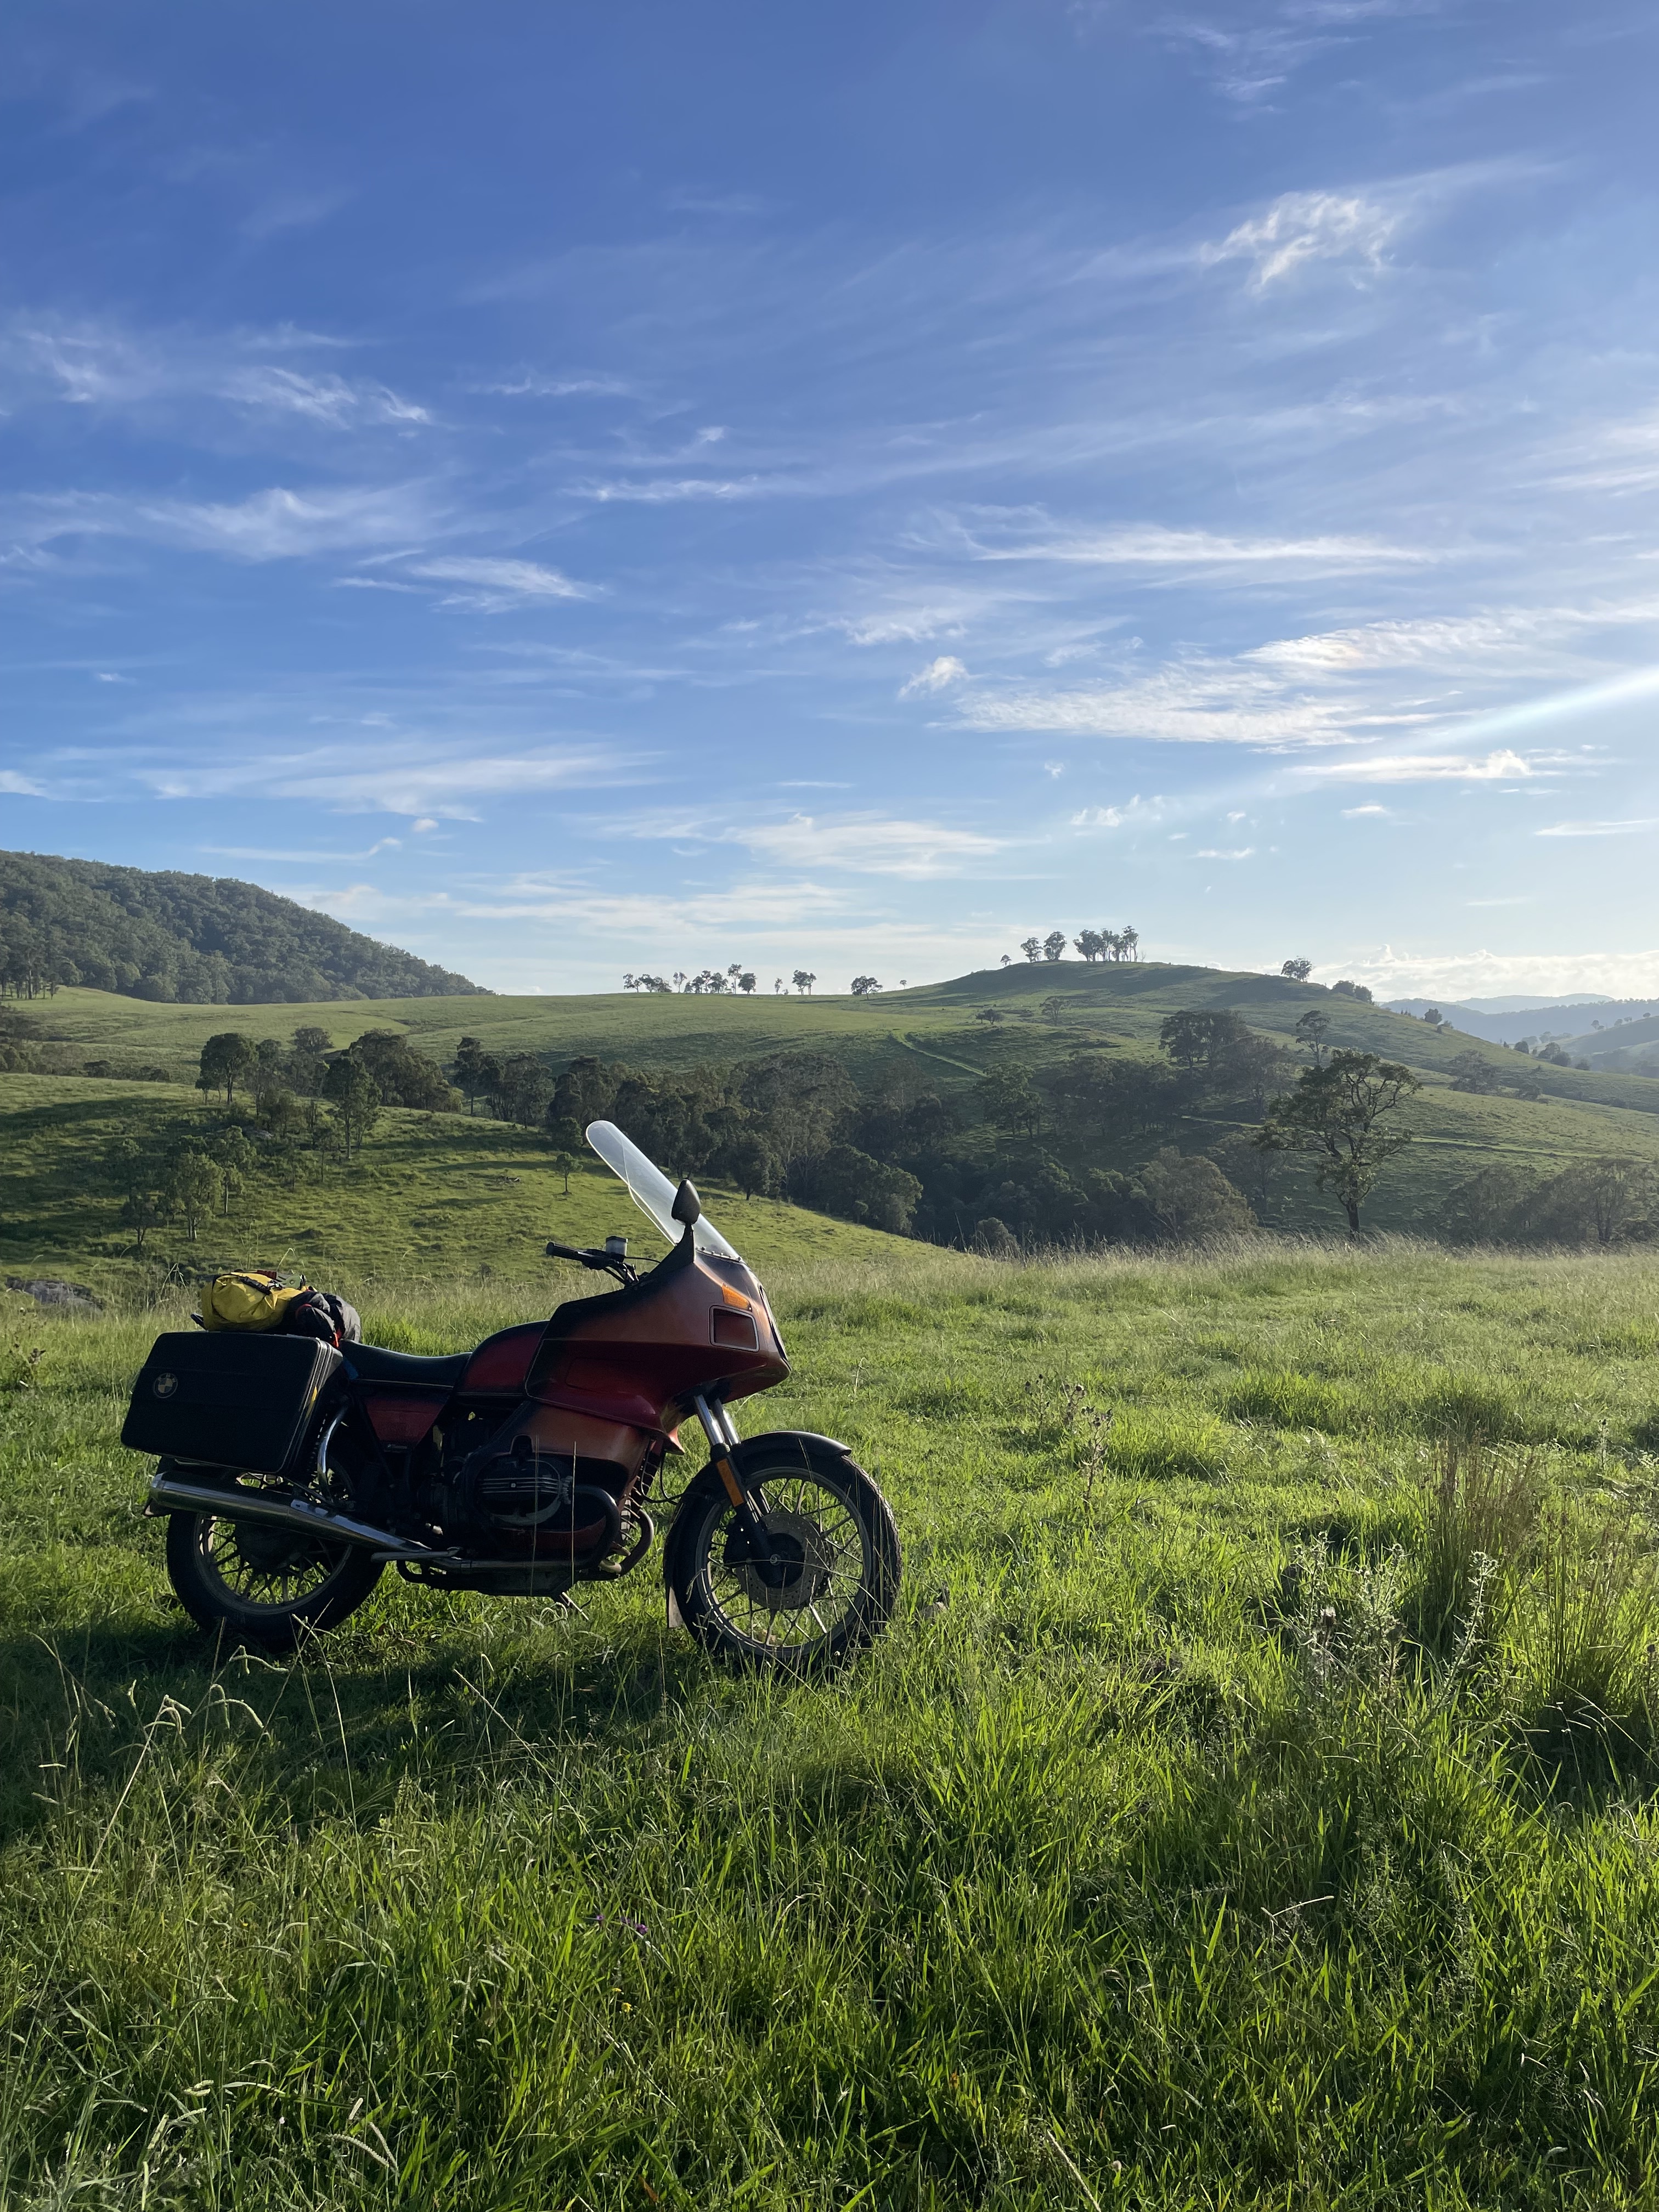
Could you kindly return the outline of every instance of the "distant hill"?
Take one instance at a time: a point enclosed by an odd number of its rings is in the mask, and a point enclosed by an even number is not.
[[[240,880],[136,869],[55,856],[0,851],[0,993],[33,998],[63,987],[83,986],[161,1004],[304,1004],[363,999],[486,995],[470,980],[367,937],[289,900]]]
[[[1423,998],[1393,999],[1385,1003],[1388,1011],[1420,1017],[1428,1009],[1437,1006],[1447,1022],[1463,1033],[1493,1042],[1512,1044],[1523,1038],[1568,1040],[1612,1030],[1614,1025],[1659,1013],[1659,1000],[1613,1000],[1596,994],[1564,1001],[1532,999],[1501,1006],[1490,1002],[1455,1002]]]

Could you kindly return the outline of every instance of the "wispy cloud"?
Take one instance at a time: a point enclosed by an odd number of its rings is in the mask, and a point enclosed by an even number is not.
[[[1480,757],[1426,754],[1358,757],[1328,763],[1300,764],[1297,771],[1304,776],[1333,781],[1393,784],[1417,782],[1513,782],[1529,779],[1538,772],[1534,763],[1510,749],[1499,749]]]
[[[969,673],[963,663],[955,656],[945,655],[937,658],[906,681],[900,688],[898,697],[904,698],[939,693],[955,684],[966,680]]]
[[[594,587],[574,581],[560,571],[521,559],[447,556],[411,563],[408,572],[414,576],[470,586],[465,592],[454,594],[447,601],[491,611],[531,601],[586,599],[595,596]]]
[[[1383,251],[1399,226],[1399,216],[1364,196],[1316,191],[1284,194],[1262,215],[1239,224],[1220,241],[1200,249],[1200,260],[1207,266],[1240,258],[1252,263],[1251,286],[1259,292],[1316,260],[1356,263],[1373,270],[1382,267]]]
[[[790,867],[823,867],[916,879],[957,874],[1001,850],[1002,841],[979,832],[949,827],[932,821],[891,818],[867,813],[827,821],[799,814],[780,824],[745,824],[732,830],[733,839],[774,862]]]
[[[47,399],[115,414],[216,402],[251,418],[302,420],[337,432],[380,425],[405,428],[431,425],[428,410],[372,378],[350,379],[326,367],[302,370],[289,365],[294,353],[337,349],[337,340],[287,328],[208,333],[188,329],[138,329],[118,323],[17,312],[0,325],[0,387],[13,407]]]
[[[12,502],[4,520],[19,536],[40,544],[72,537],[123,537],[259,562],[404,542],[429,535],[434,519],[427,488],[415,483],[295,491],[276,486],[232,503],[154,501],[114,493],[76,493],[21,497]]]
[[[1231,569],[1330,572],[1428,565],[1439,557],[1431,549],[1396,544],[1363,536],[1339,535],[1237,537],[1202,529],[1171,527],[1155,524],[1128,524],[1096,531],[1054,525],[1041,509],[969,526],[964,533],[975,557],[985,561],[1027,561],[1191,574]]]
[[[1659,829],[1659,817],[1595,821],[1565,821],[1540,829],[1534,833],[1537,836],[1556,838],[1591,838],[1648,833]]]
[[[644,769],[643,756],[611,748],[548,748],[517,754],[437,750],[410,739],[392,747],[321,748],[139,766],[138,781],[162,799],[200,799],[235,796],[310,799],[342,812],[380,812],[435,820],[477,821],[489,801],[583,788],[624,786],[638,781]]]

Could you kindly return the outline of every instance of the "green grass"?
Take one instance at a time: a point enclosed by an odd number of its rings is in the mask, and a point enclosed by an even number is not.
[[[1654,1351],[1659,1265],[1649,1258],[1459,1258],[1402,1243],[1010,1267],[868,1240],[767,1267],[797,1373],[745,1418],[842,1436],[892,1496],[908,1554],[901,1618],[860,1667],[823,1685],[753,1683],[719,1674],[664,1623],[654,1577],[587,1595],[580,1618],[539,1602],[429,1598],[389,1580],[356,1621],[295,1663],[210,1662],[169,1601],[137,1466],[113,1443],[129,1377],[170,1308],[24,1322],[0,1413],[0,2200],[21,2207],[815,2208],[1638,2207],[1659,2198],[1659,1849],[1651,1656]],[[352,1283],[374,1336],[443,1349],[546,1308],[544,1285]]]

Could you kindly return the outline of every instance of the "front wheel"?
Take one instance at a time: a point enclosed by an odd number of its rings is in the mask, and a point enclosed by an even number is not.
[[[822,1671],[849,1659],[878,1634],[894,1609],[902,1570],[901,1548],[890,1509],[871,1478],[848,1458],[802,1437],[758,1438],[735,1456],[749,1495],[763,1498],[763,1545],[752,1548],[714,1469],[705,1468],[686,1492],[676,1516],[665,1563],[666,1578],[684,1625],[709,1653],[731,1663],[800,1674]]]

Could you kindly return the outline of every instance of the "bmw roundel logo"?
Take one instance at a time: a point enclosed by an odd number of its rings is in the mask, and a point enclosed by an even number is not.
[[[175,1373],[165,1371],[155,1376],[152,1385],[153,1395],[159,1399],[169,1398],[177,1391],[179,1378]]]

